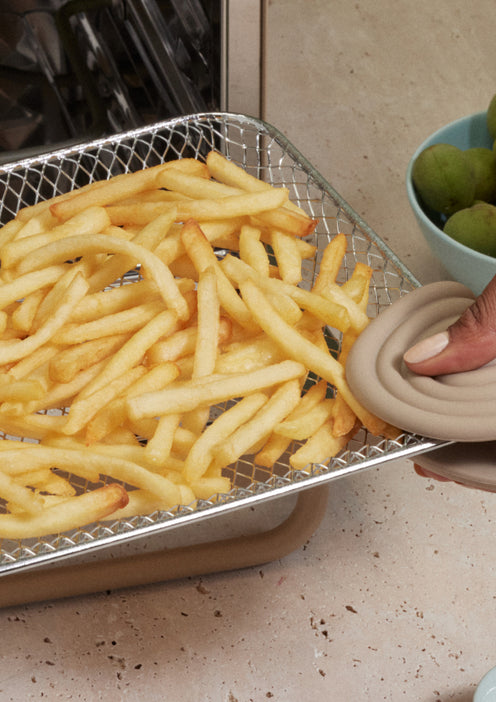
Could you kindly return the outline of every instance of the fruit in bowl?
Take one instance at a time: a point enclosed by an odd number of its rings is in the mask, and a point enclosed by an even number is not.
[[[475,294],[479,294],[496,273],[496,149],[492,149],[496,136],[496,96],[487,110],[455,121],[436,131],[421,144],[411,159],[407,171],[407,196],[423,235],[432,250],[453,278],[467,285]]]

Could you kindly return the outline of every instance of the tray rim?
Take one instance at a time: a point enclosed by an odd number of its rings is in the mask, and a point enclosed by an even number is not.
[[[310,473],[296,480],[277,478],[282,484],[274,487],[267,483],[257,483],[255,492],[242,496],[228,495],[205,508],[188,511],[126,531],[99,537],[94,541],[70,545],[60,549],[26,557],[0,564],[0,577],[11,573],[35,568],[89,552],[98,551],[123,542],[142,538],[149,534],[169,531],[191,522],[214,518],[227,512],[238,511],[249,506],[329,483],[334,480],[377,467],[393,460],[412,457],[453,442],[433,440],[404,432],[397,440],[385,439],[376,445],[377,455],[367,456],[353,463],[346,463],[345,457],[331,460],[330,464],[322,467],[325,471],[314,474]],[[320,190],[326,193],[354,224],[356,224],[414,288],[421,285],[401,260],[281,131],[266,121],[242,113],[216,111],[212,112],[200,112],[159,121],[151,124],[68,146],[60,146],[26,158],[0,164],[0,175],[58,160],[131,139],[191,123],[218,120],[222,122],[236,121],[253,127],[276,142],[308,176]],[[239,493],[250,492],[249,488],[234,488]],[[406,435],[407,441],[406,446],[400,446],[400,442]],[[390,448],[379,454],[381,444]]]

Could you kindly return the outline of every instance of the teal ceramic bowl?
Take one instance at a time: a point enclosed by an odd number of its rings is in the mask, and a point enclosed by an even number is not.
[[[493,668],[484,676],[477,687],[473,698],[473,702],[496,702],[496,668]]]
[[[464,284],[478,296],[496,273],[496,258],[478,252],[450,238],[442,230],[434,221],[435,215],[429,216],[423,208],[417,196],[412,180],[413,163],[422,150],[436,143],[448,143],[463,149],[474,147],[483,147],[492,148],[493,144],[486,127],[486,112],[484,111],[455,121],[441,128],[425,140],[417,149],[409,163],[407,171],[406,186],[408,199],[421,231],[431,250],[454,279]]]

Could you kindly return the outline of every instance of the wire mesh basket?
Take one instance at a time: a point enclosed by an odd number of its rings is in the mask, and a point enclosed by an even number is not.
[[[368,313],[373,318],[393,302],[420,284],[396,256],[280,132],[263,121],[238,114],[206,113],[177,118],[89,143],[5,165],[0,171],[0,223],[5,224],[21,208],[96,180],[158,164],[164,161],[184,157],[204,159],[210,150],[216,149],[257,177],[274,185],[288,187],[291,199],[319,222],[309,241],[317,247],[315,259],[304,262],[302,285],[310,286],[318,271],[320,258],[327,244],[338,231],[347,234],[348,248],[337,282],[344,282],[351,274],[357,261],[361,261],[373,268]],[[436,447],[439,442],[406,433],[394,440],[371,435],[362,428],[340,453],[326,462],[308,466],[305,471],[290,470],[289,455],[296,447],[296,441],[270,470],[257,465],[251,456],[244,456],[227,470],[233,486],[230,492],[169,510],[132,518],[104,522],[50,537],[17,541],[5,539],[0,543],[0,575],[49,563],[58,559],[155,533],[327,483],[349,474],[378,466],[387,461],[413,456]],[[79,491],[85,487],[74,477]],[[339,347],[339,336],[332,340]]]

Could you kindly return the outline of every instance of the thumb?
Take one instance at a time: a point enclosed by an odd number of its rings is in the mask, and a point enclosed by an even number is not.
[[[476,300],[463,314],[457,321],[446,330],[419,342],[405,352],[403,359],[409,369],[418,374],[431,376],[457,372],[473,370],[482,366],[496,358],[496,275]]]

